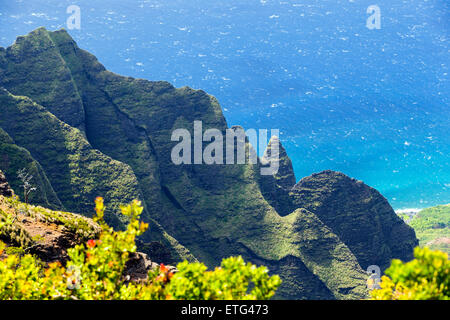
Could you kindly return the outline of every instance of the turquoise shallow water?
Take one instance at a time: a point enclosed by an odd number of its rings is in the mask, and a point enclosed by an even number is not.
[[[95,54],[108,69],[121,74],[154,80],[168,80],[178,87],[186,85],[204,90],[219,98],[229,125],[239,124],[247,128],[280,129],[282,139],[293,161],[297,178],[325,169],[338,170],[365,182],[381,191],[396,209],[427,206],[450,202],[450,178],[449,63],[450,3],[444,0],[376,0],[381,12],[381,30],[366,29],[367,8],[375,3],[370,0],[294,0],[278,1],[264,0],[192,1],[118,0],[104,1],[0,0],[0,46],[9,46],[17,35],[25,34],[41,25],[53,30],[66,27],[67,7],[74,4],[81,8],[81,30],[68,30],[80,46]]]

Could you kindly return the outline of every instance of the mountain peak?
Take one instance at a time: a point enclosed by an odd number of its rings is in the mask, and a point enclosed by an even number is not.
[[[285,189],[290,189],[296,184],[296,180],[292,164],[292,162],[289,157],[278,136],[272,136],[262,158],[261,162],[265,165],[269,165],[272,164],[272,166],[278,167],[278,172],[274,176],[279,186]]]
[[[17,37],[14,43],[11,47],[14,47],[15,45],[19,45],[25,41],[32,39],[38,39],[48,37],[49,33],[45,27],[40,27],[32,31],[25,35],[23,35],[17,36]],[[41,45],[42,45],[42,43],[38,43]]]
[[[293,190],[299,190],[303,188],[308,186],[320,184],[325,184],[330,186],[334,186],[338,184],[352,184],[354,183],[359,184],[363,184],[363,182],[350,177],[343,173],[338,171],[330,170],[325,170],[320,172],[311,174],[310,176],[302,178],[293,188]]]

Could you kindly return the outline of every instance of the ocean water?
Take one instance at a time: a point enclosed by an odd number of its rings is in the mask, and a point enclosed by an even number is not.
[[[450,119],[449,115],[450,71],[450,2],[446,0],[291,0],[281,1],[259,0],[172,0],[50,1],[0,0],[0,46],[9,46],[18,35],[23,35],[40,26],[53,30],[65,27],[69,14],[65,11],[69,5],[79,5],[81,12],[81,29],[68,30],[81,47],[95,54],[108,69],[120,74],[153,80],[168,80],[178,87],[187,86],[204,90],[219,98],[229,125],[241,125],[247,128],[280,129],[281,139],[293,161],[297,179],[326,168],[341,171],[378,189],[396,209],[425,207],[450,202]],[[366,28],[367,7],[378,4],[381,16],[381,29]]]

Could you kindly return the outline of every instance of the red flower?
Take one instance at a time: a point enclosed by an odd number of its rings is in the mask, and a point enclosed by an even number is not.
[[[165,273],[169,271],[167,267],[162,263],[161,262],[160,268],[160,272]]]
[[[96,243],[94,239],[93,241],[92,239],[88,241],[87,244],[88,248],[92,248],[95,247]]]

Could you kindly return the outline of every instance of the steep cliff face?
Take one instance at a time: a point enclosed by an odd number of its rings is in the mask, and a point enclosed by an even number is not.
[[[388,202],[379,192],[363,183],[338,172],[325,171],[320,173],[304,178],[295,185],[291,192],[291,196],[298,207],[305,208],[316,214],[318,218],[326,224],[351,250],[357,258],[362,268],[366,268],[371,265],[378,265],[383,269],[390,265],[390,261],[394,256],[405,261],[411,260],[414,247],[418,245],[413,229],[408,226],[397,216]]]
[[[30,153],[44,168],[58,197],[66,208],[73,212],[91,212],[93,200],[100,194],[104,194],[113,209],[117,209],[120,203],[127,202],[139,197],[141,192],[135,176],[129,166],[118,161],[110,158],[91,147],[79,130],[72,127],[61,121],[43,107],[37,104],[27,97],[13,95],[4,89],[0,89],[0,104],[2,108],[2,116],[0,120],[0,125],[11,137],[17,145],[27,149]],[[112,223],[120,225],[120,220]],[[110,214],[110,220],[115,216]]]
[[[291,160],[278,137],[274,136],[270,140],[268,145],[261,160],[261,165],[268,167],[277,168],[276,174],[270,175],[261,175],[260,180],[260,186],[264,197],[271,206],[282,216],[288,215],[296,209],[299,208],[293,203],[293,199],[289,196],[290,189],[295,185],[296,180]]]
[[[233,165],[175,165],[171,160],[171,150],[178,143],[171,140],[171,134],[176,129],[187,129],[193,135],[193,121],[202,121],[203,129],[214,128],[224,133],[227,125],[216,99],[202,91],[188,88],[175,88],[167,82],[155,82],[119,76],[108,71],[89,53],[80,49],[66,31],[49,32],[41,28],[20,39],[10,48],[0,50],[0,91],[0,126],[11,139],[10,143],[29,152],[30,158],[40,165],[57,197],[67,210],[86,214],[91,211],[92,201],[96,196],[103,196],[110,205],[110,220],[119,226],[124,222],[115,214],[117,206],[136,197],[142,199],[145,206],[143,219],[151,223],[150,230],[143,238],[149,252],[154,250],[166,257],[168,249],[173,259],[198,259],[214,267],[224,257],[240,254],[251,261],[268,265],[272,272],[279,272],[284,281],[278,297],[313,299],[358,299],[366,296],[365,282],[366,276],[360,265],[358,256],[349,246],[364,247],[358,241],[363,239],[342,238],[339,232],[344,232],[321,217],[322,212],[291,190],[295,180],[290,160],[282,146],[279,150],[279,172],[273,176],[260,176],[260,167],[269,160],[276,139],[272,139],[266,157],[257,164]],[[393,257],[407,249],[402,236],[396,250],[394,245],[382,258]],[[383,227],[373,231],[367,240],[375,242],[390,226],[382,223]],[[38,74],[44,70],[49,70],[43,79],[25,76]],[[364,219],[351,232],[367,229]],[[342,224],[351,225],[353,216],[342,217]],[[369,206],[360,208],[373,211],[375,216],[385,214]],[[352,195],[342,191],[342,196],[352,202]]]
[[[278,169],[273,176],[275,179],[278,186],[286,190],[290,190],[296,183],[296,180],[292,164],[292,162],[278,137],[276,136],[271,138],[263,156],[262,161],[263,164],[270,165]]]

